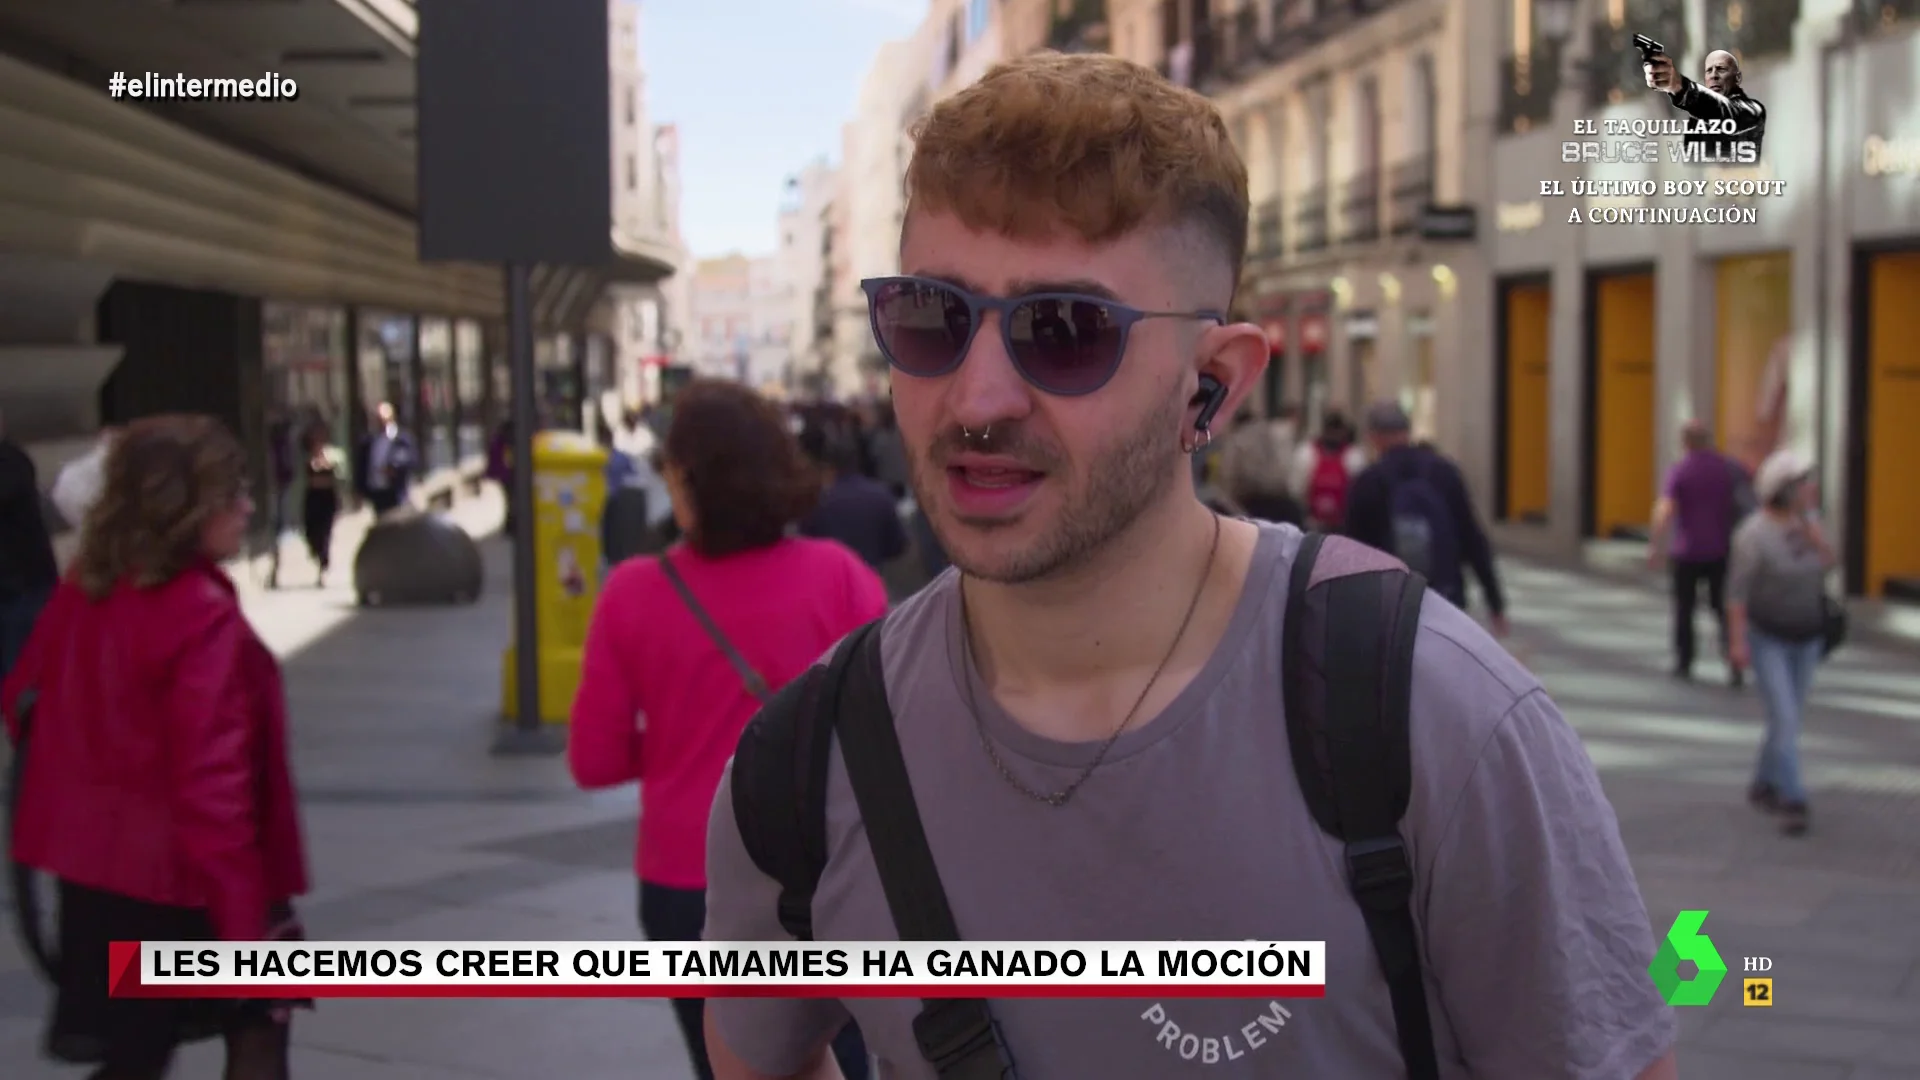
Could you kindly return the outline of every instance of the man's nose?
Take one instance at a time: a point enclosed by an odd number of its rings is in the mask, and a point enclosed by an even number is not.
[[[948,407],[955,421],[968,430],[983,430],[995,422],[1020,419],[1031,411],[1031,389],[1020,374],[1006,348],[999,313],[986,313],[948,387]]]

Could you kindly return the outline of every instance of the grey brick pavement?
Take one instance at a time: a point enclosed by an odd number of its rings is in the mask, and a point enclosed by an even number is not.
[[[1759,732],[1757,701],[1710,682],[1682,685],[1666,677],[1664,605],[1653,592],[1542,567],[1508,566],[1518,631],[1512,647],[1544,677],[1584,736],[1612,795],[1653,915],[1662,929],[1680,908],[1710,908],[1707,928],[1733,966],[1747,954],[1772,956],[1778,1005],[1743,1009],[1732,978],[1712,1006],[1685,1011],[1681,1059],[1685,1080],[1890,1080],[1920,1076],[1920,680],[1914,654],[1852,648],[1823,671],[1806,742],[1816,828],[1805,840],[1781,838],[1740,802]],[[486,752],[498,697],[499,653],[509,626],[504,546],[489,546],[490,593],[475,608],[355,612],[344,589],[249,594],[256,622],[288,660],[298,762],[318,887],[304,909],[316,937],[391,939],[614,939],[637,936],[630,862],[634,809],[631,789],[591,797],[574,792],[559,760],[492,759]],[[515,1080],[546,1075],[680,1080],[689,1075],[664,1002],[327,1002],[298,1026],[300,1080]],[[35,1051],[42,996],[9,937],[0,946],[0,1071],[10,1080],[80,1075],[39,1061]],[[180,1077],[217,1075],[210,1049],[184,1057]],[[492,521],[498,507],[480,500],[456,510],[475,529]]]

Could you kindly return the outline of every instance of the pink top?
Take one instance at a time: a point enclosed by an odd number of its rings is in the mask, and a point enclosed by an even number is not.
[[[652,557],[625,561],[610,575],[597,602],[585,649],[582,679],[572,710],[568,759],[575,781],[590,790],[642,780],[636,871],[643,881],[679,888],[705,888],[705,831],[720,777],[758,703],[726,657],[687,608]],[[789,538],[764,548],[710,560],[680,543],[666,554],[715,623],[774,691],[802,673],[849,632],[887,612],[884,583],[858,557],[835,541]]]

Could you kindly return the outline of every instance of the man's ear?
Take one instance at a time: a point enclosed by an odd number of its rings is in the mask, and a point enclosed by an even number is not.
[[[1194,375],[1194,390],[1198,392],[1201,375],[1211,376],[1226,388],[1225,396],[1213,417],[1212,427],[1218,429],[1226,419],[1237,415],[1241,405],[1262,381],[1262,376],[1270,361],[1270,347],[1263,331],[1257,325],[1242,322],[1209,328],[1199,342],[1197,368]],[[1188,411],[1189,427],[1196,418],[1201,407],[1196,403]]]

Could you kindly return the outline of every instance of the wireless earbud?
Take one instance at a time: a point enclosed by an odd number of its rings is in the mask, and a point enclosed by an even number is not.
[[[1207,434],[1214,418],[1223,405],[1228,393],[1228,386],[1212,375],[1202,374],[1199,378],[1199,388],[1193,401],[1201,406],[1200,410],[1194,421],[1195,434]]]

